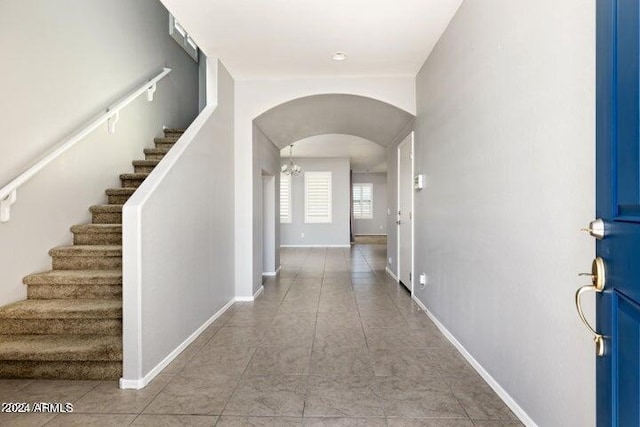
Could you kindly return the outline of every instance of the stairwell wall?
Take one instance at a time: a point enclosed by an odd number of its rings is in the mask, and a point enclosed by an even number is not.
[[[234,194],[233,190],[234,160],[234,79],[217,59],[209,58],[211,75],[215,82],[208,81],[209,95],[216,91],[216,100],[209,99],[207,106],[125,205],[123,213],[124,311],[124,371],[121,386],[125,388],[140,388],[146,384],[233,302],[235,296],[234,275]]]
[[[21,281],[25,275],[49,269],[52,262],[47,254],[52,247],[72,243],[70,225],[90,221],[89,205],[105,203],[104,188],[121,186],[117,174],[132,171],[131,160],[143,158],[142,148],[152,145],[154,136],[162,136],[162,126],[185,127],[198,113],[198,66],[168,34],[168,11],[156,0],[68,0],[63,3],[25,0],[0,2],[0,56],[3,62],[0,77],[0,116],[3,124],[0,142],[0,186],[5,185],[55,144],[126,93],[157,74],[166,66],[174,70],[159,83],[152,104],[143,95],[121,111],[114,136],[108,133],[105,126],[96,130],[18,190],[18,198],[12,209],[10,222],[0,224],[0,305],[24,299],[27,291]]]
[[[586,284],[576,274],[588,270],[595,253],[594,239],[577,231],[594,218],[595,202],[595,2],[582,0],[516,2],[509,0],[465,0],[417,77],[417,118],[415,130],[415,173],[425,173],[427,186],[415,195],[415,276],[424,271],[429,277],[429,284],[421,291],[417,285],[415,294],[502,389],[521,410],[519,414],[528,425],[551,426],[595,426],[595,358],[593,342],[577,318],[573,297],[578,286]]]

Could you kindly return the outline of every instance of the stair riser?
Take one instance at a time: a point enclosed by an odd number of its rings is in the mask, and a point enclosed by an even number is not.
[[[88,319],[0,319],[0,334],[5,335],[111,335],[116,336],[121,334],[122,330],[122,321],[119,319]]]
[[[97,224],[122,224],[122,213],[92,213],[92,223]]]
[[[118,380],[122,375],[122,363],[109,361],[39,361],[38,362],[30,361],[11,360],[0,362],[0,378],[30,378],[49,379],[88,380]]]
[[[27,299],[109,299],[120,298],[122,294],[122,285],[89,285],[85,284],[79,285],[75,284],[71,285],[57,284],[49,285],[29,285],[27,289]]]
[[[125,188],[137,188],[141,185],[144,180],[145,179],[121,179],[122,187]]]
[[[166,155],[164,154],[145,154],[145,160],[158,160],[156,161],[162,160],[162,158]]]
[[[122,266],[122,257],[83,256],[79,256],[65,257],[55,256],[53,259],[53,270],[105,270],[120,269]]]
[[[122,204],[126,203],[131,196],[132,195],[109,195],[108,198],[108,204]]]
[[[74,244],[77,245],[122,245],[122,232],[118,233],[74,233]]]
[[[134,172],[137,173],[149,173],[156,167],[154,166],[138,166],[134,165]]]
[[[176,138],[176,139],[182,136],[183,132],[178,132],[180,133],[174,132],[164,132],[165,138]]]
[[[156,142],[155,144],[156,148],[161,148],[168,149],[172,148],[175,143],[176,142]]]

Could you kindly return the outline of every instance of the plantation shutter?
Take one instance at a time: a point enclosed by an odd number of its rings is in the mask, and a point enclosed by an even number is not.
[[[353,185],[353,214],[355,219],[369,219],[373,218],[373,184],[369,183],[359,183]]]
[[[292,223],[291,210],[291,176],[286,174],[280,174],[280,223]]]
[[[305,172],[305,223],[332,223],[332,191],[331,172]]]

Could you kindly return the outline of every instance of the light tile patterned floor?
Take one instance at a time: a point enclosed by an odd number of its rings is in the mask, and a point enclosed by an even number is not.
[[[512,413],[448,342],[402,288],[385,275],[386,246],[365,244],[347,248],[286,249],[282,251],[282,270],[280,276],[265,281],[265,290],[255,303],[237,303],[213,324],[148,386],[140,391],[118,390],[116,382],[0,380],[0,401],[46,401],[73,402],[74,414],[0,414],[0,426],[206,426],[231,427],[253,426],[358,427],[509,427],[522,425]]]

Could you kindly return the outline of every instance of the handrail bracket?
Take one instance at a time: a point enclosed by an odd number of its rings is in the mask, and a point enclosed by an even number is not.
[[[107,123],[108,131],[110,134],[114,134],[116,130],[115,126],[119,119],[119,111],[116,111],[114,114],[109,117]]]
[[[157,84],[154,82],[147,90],[147,99],[149,102],[153,101],[154,94],[157,88]]]
[[[4,199],[0,200],[0,222],[8,222],[10,218],[10,209],[12,204],[14,204],[17,198],[17,189],[13,189]]]

